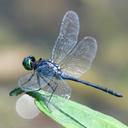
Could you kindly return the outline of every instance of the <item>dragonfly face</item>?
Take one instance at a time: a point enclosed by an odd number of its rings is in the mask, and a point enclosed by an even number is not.
[[[24,59],[22,63],[25,69],[28,70],[33,70],[34,69],[36,60],[35,57],[31,56],[29,56],[25,58]]]

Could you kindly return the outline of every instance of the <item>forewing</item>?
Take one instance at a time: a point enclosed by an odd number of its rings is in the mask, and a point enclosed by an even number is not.
[[[53,92],[53,95],[57,95],[67,99],[69,99],[71,95],[71,89],[68,85],[63,79],[59,79],[53,78],[49,83],[49,85],[47,87],[47,93],[48,91],[51,95]]]
[[[79,77],[89,69],[93,60],[95,57],[97,49],[97,43],[95,39],[91,37],[86,37],[84,38],[78,43],[77,44],[73,50],[69,53],[67,57],[63,59],[63,60],[60,64],[60,66],[63,70],[64,71],[69,74],[74,76]]]
[[[59,35],[57,39],[53,48],[52,54],[52,58],[51,59],[55,62],[59,64],[59,62],[63,60],[65,57],[71,50],[75,45],[77,43],[77,39],[79,31],[79,19],[76,13],[72,11],[68,11],[65,15],[62,21]]]
[[[40,76],[38,80],[36,72],[35,74],[31,73],[28,74],[20,78],[18,82],[19,87],[26,92],[38,90],[41,88],[45,87],[47,84],[46,80],[45,82]]]

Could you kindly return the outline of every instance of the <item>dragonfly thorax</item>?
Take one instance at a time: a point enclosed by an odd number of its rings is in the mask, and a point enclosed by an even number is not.
[[[58,65],[53,62],[49,60],[41,60],[37,65],[36,71],[41,75],[48,77],[54,77],[52,76],[56,77],[60,76],[61,72],[60,67]]]

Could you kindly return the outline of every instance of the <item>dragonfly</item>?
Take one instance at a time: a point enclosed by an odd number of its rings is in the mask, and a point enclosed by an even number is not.
[[[80,77],[81,76],[89,69],[96,55],[97,47],[97,43],[95,39],[95,38],[89,36],[85,37],[80,41],[78,43],[79,25],[79,18],[75,11],[68,11],[64,16],[61,24],[60,31],[52,51],[51,58],[49,59],[45,59],[43,58],[37,59],[33,56],[28,56],[24,58],[22,63],[24,68],[29,71],[33,71],[32,72],[20,78],[18,82],[19,87],[25,92],[27,92],[36,91],[41,89],[45,90],[51,94],[51,98],[53,94],[58,95],[67,99],[69,99],[71,95],[71,89],[67,82],[68,80],[77,82],[82,84],[83,85],[89,86],[107,93],[117,97],[121,97],[124,96],[120,93],[112,90],[103,86],[93,83],[89,82],[85,80],[81,80]]]

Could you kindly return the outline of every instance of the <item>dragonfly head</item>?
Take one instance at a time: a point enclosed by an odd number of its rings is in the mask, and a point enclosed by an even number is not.
[[[28,70],[33,70],[35,66],[36,61],[35,57],[31,56],[27,56],[29,57],[25,57],[22,63],[25,69]]]

